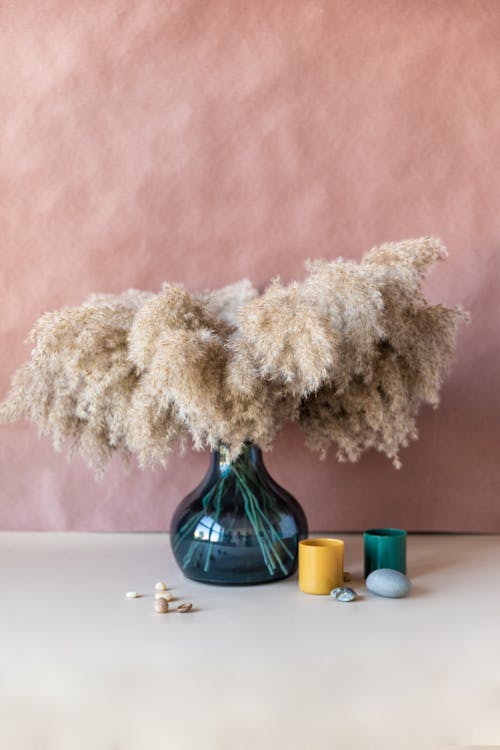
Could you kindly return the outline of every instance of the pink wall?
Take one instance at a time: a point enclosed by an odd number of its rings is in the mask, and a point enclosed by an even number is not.
[[[441,236],[450,249],[450,259],[435,269],[426,287],[430,298],[463,305],[473,312],[473,323],[461,335],[454,373],[444,391],[441,410],[421,413],[421,440],[403,453],[404,468],[398,473],[382,456],[368,455],[357,465],[338,465],[332,457],[322,464],[304,448],[301,434],[292,427],[284,431],[266,462],[276,477],[301,499],[313,529],[346,530],[378,525],[403,526],[413,530],[500,531],[500,353],[499,343],[500,153],[500,4],[495,0],[470,1],[306,0],[139,0],[131,4],[120,0],[28,0],[2,4],[0,12],[0,120],[2,124],[0,174],[1,394],[6,391],[12,372],[30,353],[22,341],[42,311],[79,303],[92,291],[120,291],[131,286],[157,290],[163,280],[182,281],[195,290],[247,277],[261,285],[278,272],[286,279],[302,277],[304,258],[344,256],[354,258],[381,241],[430,234]],[[172,459],[167,472],[123,474],[117,465],[97,484],[78,459],[70,465],[26,424],[0,428],[0,527],[6,529],[166,529],[176,502],[201,478],[208,457],[192,454]]]

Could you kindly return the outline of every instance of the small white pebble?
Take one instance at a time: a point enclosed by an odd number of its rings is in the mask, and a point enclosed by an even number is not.
[[[140,596],[138,592],[132,591],[130,591],[126,593],[126,598],[137,598]]]
[[[169,594],[166,592],[156,592],[154,596],[155,600],[164,599],[165,599],[168,601]]]
[[[155,584],[155,590],[158,591],[166,591],[167,589],[167,587],[165,583],[161,581]]]

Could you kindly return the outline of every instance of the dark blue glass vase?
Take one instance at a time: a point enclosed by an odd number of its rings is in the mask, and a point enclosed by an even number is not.
[[[297,501],[271,478],[264,465],[260,448],[248,444],[234,462],[229,461],[227,447],[223,446],[212,452],[211,463],[207,474],[199,486],[180,503],[173,517],[171,528],[171,542],[175,558],[186,577],[201,582],[222,585],[247,585],[265,583],[283,579],[294,573],[297,566],[298,542],[307,536],[307,523],[303,510]]]

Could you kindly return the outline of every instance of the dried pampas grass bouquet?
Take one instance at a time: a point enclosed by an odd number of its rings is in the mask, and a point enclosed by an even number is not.
[[[141,466],[164,465],[173,444],[189,435],[195,448],[226,446],[228,460],[235,461],[249,442],[268,450],[282,424],[289,419],[302,425],[308,445],[324,455],[333,443],[340,460],[356,461],[370,447],[384,453],[399,467],[399,449],[417,436],[416,417],[421,402],[437,405],[440,387],[453,355],[457,329],[467,316],[460,308],[427,304],[420,287],[428,266],[447,255],[438,239],[423,238],[381,245],[368,252],[359,264],[341,259],[311,262],[305,281],[284,285],[275,279],[261,294],[247,281],[196,296],[177,284],[165,283],[158,294],[131,290],[119,295],[93,294],[83,305],[41,315],[30,336],[34,344],[30,360],[15,373],[11,389],[0,410],[0,420],[10,422],[26,417],[37,424],[42,435],[50,436],[56,449],[78,450],[99,474],[113,453],[137,457]]]

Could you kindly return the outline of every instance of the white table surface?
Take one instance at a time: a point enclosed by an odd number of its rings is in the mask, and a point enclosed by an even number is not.
[[[0,533],[0,749],[5,750],[192,750],[330,748],[407,748],[500,745],[500,536],[409,536],[409,573],[413,582],[412,596],[399,600],[380,599],[367,593],[362,582],[362,535],[346,535],[346,565],[362,598],[350,604],[300,593],[295,579],[257,587],[222,588],[193,583],[184,578],[174,563],[166,534]],[[153,613],[153,585],[163,578],[179,599],[192,601],[196,610],[187,615]],[[144,598],[126,600],[127,590],[142,592]]]

